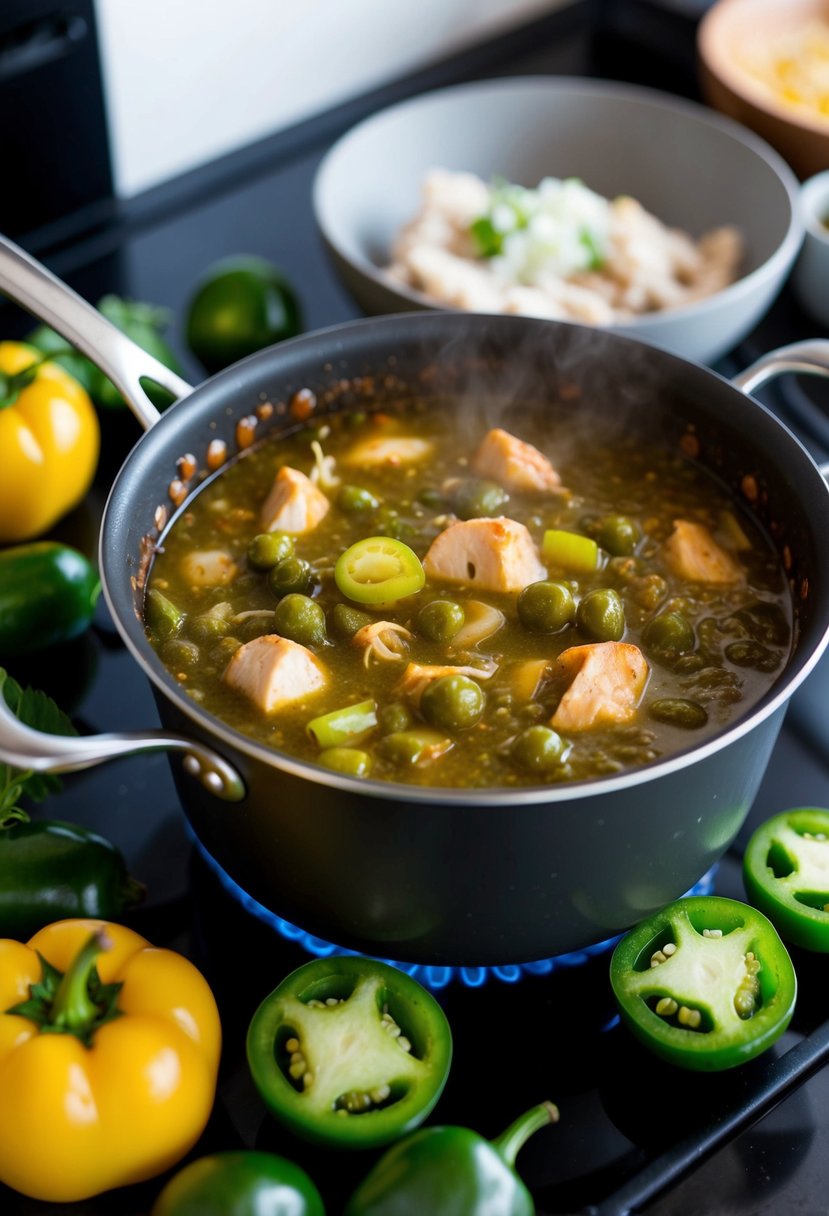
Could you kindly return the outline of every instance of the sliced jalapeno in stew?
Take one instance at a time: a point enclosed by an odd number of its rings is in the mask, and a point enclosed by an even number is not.
[[[417,555],[403,542],[388,536],[375,536],[358,541],[349,547],[338,559],[335,568],[335,582],[341,593],[355,602],[369,604],[393,603],[420,591],[425,583],[425,572]]]
[[[810,951],[829,952],[829,810],[814,808],[796,808],[775,816],[759,827],[750,839],[744,855],[743,878],[748,898],[769,917],[785,940]]]
[[[712,896],[696,896],[673,902],[629,932],[616,947],[611,961],[610,979],[624,1022],[645,1046],[669,1062],[692,1070],[720,1071],[743,1063],[769,1048],[789,1025],[796,999],[796,979],[791,960],[773,925],[757,910],[735,900]]]
[[[359,957],[346,956],[312,960],[292,973],[262,1002],[252,1020],[246,1040],[250,1073],[270,1113],[297,1135],[314,1142],[347,1147],[373,1147],[391,1142],[420,1124],[432,1110],[446,1083],[452,1054],[451,1030],[439,1004],[418,982],[390,965]]]

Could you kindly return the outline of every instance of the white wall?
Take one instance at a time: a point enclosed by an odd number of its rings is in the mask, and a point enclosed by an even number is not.
[[[565,4],[568,0],[96,0],[118,193],[127,197],[182,171],[252,141],[462,47]]]

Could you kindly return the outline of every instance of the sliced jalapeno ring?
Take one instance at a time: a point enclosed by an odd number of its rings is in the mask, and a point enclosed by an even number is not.
[[[773,817],[756,829],[746,847],[743,863],[743,879],[747,894],[752,903],[767,915],[785,940],[806,950],[829,953],[829,810],[817,808],[795,808]]]
[[[735,900],[712,896],[698,896],[677,900],[634,928],[618,944],[611,960],[610,979],[623,1021],[645,1046],[669,1062],[691,1070],[719,1071],[745,1063],[770,1047],[790,1024],[798,986],[791,960],[772,923],[758,910]]]
[[[299,1136],[320,1144],[348,1147],[373,1147],[394,1141],[420,1124],[434,1107],[446,1083],[452,1054],[451,1030],[439,1004],[418,982],[392,966],[360,957],[345,956],[312,960],[293,972],[262,1002],[253,1018],[247,1035],[247,1055],[252,1078],[271,1114]]]
[[[388,536],[376,536],[363,539],[350,546],[337,560],[334,575],[336,584],[341,593],[357,603],[372,604],[394,603],[421,590],[425,583],[425,576],[421,562],[415,553],[403,542]]]

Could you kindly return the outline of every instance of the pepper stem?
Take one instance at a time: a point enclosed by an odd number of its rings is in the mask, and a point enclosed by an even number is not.
[[[510,1167],[514,1166],[517,1154],[529,1138],[543,1126],[559,1121],[559,1109],[551,1102],[545,1101],[526,1112],[518,1118],[498,1137],[492,1142],[493,1146]]]
[[[110,948],[112,943],[102,930],[92,934],[76,955],[61,980],[51,1008],[49,1019],[52,1029],[80,1035],[100,1017],[100,1009],[92,1000],[89,992],[90,980],[97,958],[102,952]]]
[[[28,366],[15,373],[0,373],[0,410],[14,405],[22,391],[35,380],[39,368],[48,361],[48,357],[43,355]]]

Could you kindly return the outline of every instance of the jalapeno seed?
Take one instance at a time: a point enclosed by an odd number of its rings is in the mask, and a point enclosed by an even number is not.
[[[469,728],[480,720],[485,706],[485,694],[478,684],[469,677],[460,675],[442,676],[428,685],[421,696],[420,707],[424,717],[432,726],[448,730]]]
[[[597,641],[620,641],[625,631],[625,620],[624,607],[620,596],[615,590],[607,588],[597,588],[586,593],[579,603],[576,613],[576,623],[579,629],[590,638]]]
[[[548,633],[558,632],[572,622],[576,613],[575,601],[569,588],[562,582],[543,580],[526,586],[518,596],[517,607],[518,616],[522,625],[531,632]]]
[[[437,599],[423,606],[417,614],[416,625],[418,632],[431,641],[442,642],[451,640],[460,630],[464,624],[465,616],[462,606],[454,601],[441,599]]]
[[[570,746],[551,728],[541,725],[534,725],[521,732],[513,741],[511,748],[511,757],[519,767],[529,772],[544,773],[552,771],[559,767],[566,758]]]
[[[274,628],[279,635],[306,646],[320,645],[324,643],[326,638],[326,621],[325,614],[321,606],[308,596],[292,593],[283,598],[274,610]]]
[[[271,533],[262,533],[255,536],[248,546],[247,553],[248,564],[255,570],[264,572],[272,569],[279,562],[285,558],[293,556],[294,552],[294,539],[285,533],[276,531]]]

